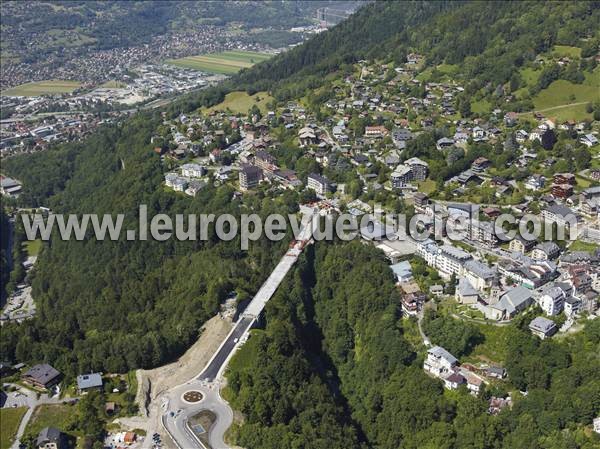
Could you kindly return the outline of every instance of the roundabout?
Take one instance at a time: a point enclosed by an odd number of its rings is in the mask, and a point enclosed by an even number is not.
[[[186,392],[185,392],[182,397],[183,401],[190,404],[196,403],[200,402],[203,398],[203,394],[200,392],[196,390],[191,390]]]

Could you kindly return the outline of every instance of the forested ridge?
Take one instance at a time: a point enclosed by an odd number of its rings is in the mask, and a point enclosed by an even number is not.
[[[172,113],[189,110],[219,102],[227,91],[244,89],[252,93],[265,90],[270,91],[278,100],[287,100],[306,96],[310,98],[318,87],[323,86],[329,74],[345,71],[352,64],[361,59],[375,59],[384,62],[404,63],[409,53],[417,52],[423,55],[427,66],[432,67],[441,64],[462,64],[458,76],[464,79],[466,91],[471,94],[484,87],[508,82],[521,67],[535,59],[538,54],[549,50],[555,45],[573,45],[583,47],[583,56],[591,56],[596,52],[599,44],[600,3],[580,1],[461,2],[457,1],[421,2],[373,2],[363,7],[348,19],[326,32],[315,36],[302,45],[241,72],[216,89],[189,96],[172,106]]]
[[[509,382],[488,387],[477,398],[462,389],[457,392],[445,391],[441,382],[426,375],[422,368],[422,357],[405,337],[405,323],[400,316],[391,270],[377,249],[357,243],[320,243],[309,249],[297,268],[267,306],[264,329],[254,330],[250,340],[233,359],[227,374],[229,386],[226,396],[245,417],[244,425],[234,427],[233,437],[239,445],[255,448],[302,448],[461,449],[469,448],[512,449],[590,449],[598,447],[598,437],[585,430],[600,408],[600,359],[600,321],[589,321],[582,332],[558,342],[553,340],[541,341],[530,335],[524,321],[512,324],[508,362]],[[515,405],[496,416],[487,414],[489,396],[504,395],[513,390]],[[455,338],[452,324],[446,323],[436,335],[440,342],[447,343]],[[529,392],[528,397],[515,393],[518,388]]]

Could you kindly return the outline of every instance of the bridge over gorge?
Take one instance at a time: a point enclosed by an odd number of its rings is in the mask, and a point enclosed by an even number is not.
[[[205,410],[212,412],[216,418],[208,433],[208,443],[211,449],[223,449],[228,447],[224,442],[223,438],[233,419],[233,412],[227,403],[219,396],[220,379],[232,355],[248,339],[248,333],[287,274],[298,259],[306,245],[312,241],[312,221],[313,211],[307,214],[309,221],[301,228],[300,233],[248,305],[232,329],[222,342],[200,374],[191,380],[164,393],[161,397],[163,401],[161,421],[162,425],[179,449],[206,449],[207,447],[193,431],[189,424],[192,417]],[[194,403],[185,400],[185,394],[191,391],[202,393],[202,399]]]
[[[302,229],[300,234],[283,257],[248,305],[243,313],[235,325],[200,375],[197,379],[205,381],[211,381],[217,378],[221,373],[235,348],[241,345],[245,341],[248,332],[260,315],[267,303],[271,298],[291,268],[297,260],[305,246],[309,241],[311,237],[311,226],[310,223]]]

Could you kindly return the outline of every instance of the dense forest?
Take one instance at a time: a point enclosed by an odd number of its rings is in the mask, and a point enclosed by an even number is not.
[[[226,394],[236,408],[244,413],[245,423],[234,428],[233,436],[239,445],[255,448],[316,448],[463,449],[467,448],[538,449],[597,448],[600,440],[581,426],[589,426],[600,408],[600,359],[600,321],[589,321],[581,333],[559,341],[542,341],[530,335],[523,320],[511,326],[508,371],[510,381],[491,386],[475,398],[465,390],[454,392],[445,391],[441,382],[428,377],[422,369],[422,358],[405,338],[405,322],[401,317],[391,271],[377,249],[357,243],[320,243],[307,252],[291,277],[267,306],[264,329],[255,330],[250,340],[233,359],[228,372],[229,388]],[[440,342],[463,341],[462,351],[469,352],[468,342],[481,337],[471,330],[467,336],[454,318],[430,316],[428,327]],[[515,405],[496,416],[487,414],[487,402],[492,395],[506,395],[510,390],[515,397]],[[517,393],[517,389],[528,391],[527,397]]]
[[[38,313],[33,321],[4,326],[0,352],[2,360],[48,361],[70,376],[89,370],[124,372],[132,368],[158,366],[182,353],[197,337],[200,326],[218,311],[219,305],[230,292],[237,291],[241,300],[255,292],[286,245],[286,241],[272,242],[265,239],[252,244],[248,252],[241,252],[239,238],[228,242],[219,240],[211,224],[207,240],[127,241],[123,233],[118,241],[87,239],[63,241],[56,235],[51,239],[31,275]],[[193,199],[161,188],[163,176],[159,157],[151,151],[150,138],[156,127],[160,116],[141,115],[121,125],[106,127],[83,144],[64,145],[40,155],[11,158],[6,165],[10,173],[23,180],[26,187],[22,200],[48,206],[56,213],[125,214],[123,229],[138,229],[138,205],[147,204],[149,218],[158,213],[174,214],[230,213],[238,217],[245,206],[260,214],[295,212],[297,200],[288,194],[277,201],[264,201],[259,197],[232,201],[233,191],[230,187],[208,187]],[[38,161],[32,168],[31,159]]]

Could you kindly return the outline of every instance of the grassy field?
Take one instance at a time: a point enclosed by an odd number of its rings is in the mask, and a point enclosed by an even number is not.
[[[9,449],[13,441],[19,425],[28,408],[24,407],[20,407],[18,408],[4,408],[0,409],[0,449]]]
[[[99,87],[104,88],[109,88],[113,89],[124,88],[127,86],[125,83],[118,81],[113,80],[109,80],[99,86]]]
[[[271,55],[256,52],[238,51],[237,50],[205,55],[193,56],[165,61],[170,64],[194,69],[211,73],[224,74],[231,74],[236,73],[243,68],[248,68],[271,57]]]
[[[574,251],[594,251],[599,247],[597,244],[585,242],[580,240],[576,240],[569,246],[569,250]]]
[[[471,109],[473,113],[486,113],[491,111],[491,105],[487,100],[483,99],[482,100],[476,101],[471,103]]]
[[[67,433],[67,428],[74,418],[77,411],[76,405],[60,404],[57,405],[42,405],[37,407],[34,411],[25,431],[26,434],[37,435],[44,427],[55,427]]]
[[[25,84],[8,89],[2,92],[2,95],[15,96],[36,96],[52,94],[69,93],[82,86],[78,81],[52,80],[48,80],[46,81],[34,82]]]
[[[535,85],[538,81],[539,77],[541,73],[541,70],[538,70],[532,67],[529,67],[521,69],[520,73],[523,80],[526,84],[526,85],[530,86]]]
[[[581,57],[581,48],[578,47],[568,46],[555,45],[552,50],[552,54],[557,57],[568,57],[572,58],[577,57]]]
[[[511,329],[507,326],[497,326],[493,325],[477,324],[484,337],[483,343],[477,345],[469,356],[467,361],[482,361],[500,363],[506,362],[508,342],[512,337]]]
[[[41,239],[37,239],[35,240],[23,242],[23,247],[25,250],[27,254],[27,256],[36,256],[38,255],[41,248],[42,243]]]
[[[428,179],[427,180],[418,182],[418,190],[429,195],[436,191],[436,183],[434,180]]]
[[[252,106],[256,104],[263,114],[267,109],[266,104],[274,99],[265,92],[259,92],[251,96],[243,91],[236,91],[227,94],[224,101],[210,108],[203,109],[203,112],[208,113],[215,111],[224,111],[229,110],[234,113],[240,113],[245,114]]]
[[[574,84],[565,80],[556,80],[548,88],[541,91],[533,99],[535,108],[540,110],[568,104],[583,102],[592,102],[600,99],[600,93],[599,86],[590,84]]]

